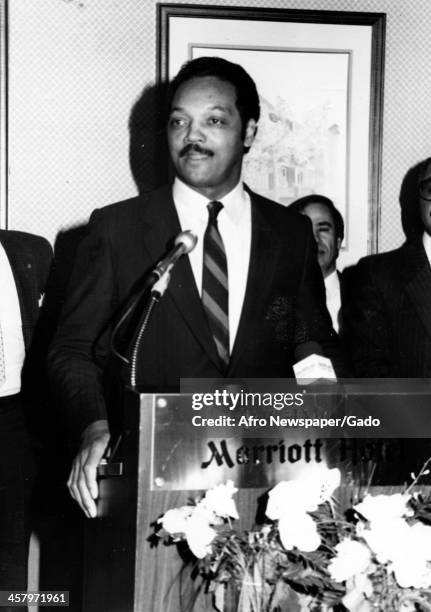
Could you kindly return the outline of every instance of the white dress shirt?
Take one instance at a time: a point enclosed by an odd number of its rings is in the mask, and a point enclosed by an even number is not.
[[[335,270],[327,276],[324,280],[326,292],[326,305],[331,317],[334,330],[338,333],[339,329],[339,322],[338,318],[341,305],[340,283],[337,270]]]
[[[426,232],[424,232],[423,237],[423,243],[425,251],[428,261],[431,267],[431,236]]]
[[[219,200],[224,205],[217,218],[219,231],[225,247],[228,271],[229,303],[229,329],[230,349],[231,353],[238,328],[245,294],[250,258],[251,236],[251,207],[250,198],[240,181],[232,191]],[[198,241],[194,250],[188,255],[199,294],[202,296],[203,240],[208,221],[208,211],[207,206],[210,200],[189,187],[176,177],[173,186],[173,197],[182,230],[190,230],[197,236]]]
[[[22,330],[22,325],[19,301],[15,282],[9,260],[3,247],[0,243],[0,285],[1,289],[0,300],[0,323],[2,332],[4,357],[5,363],[5,373],[6,377],[4,382],[0,387],[0,397],[16,394],[21,390],[21,372],[24,360],[25,352],[25,348]]]

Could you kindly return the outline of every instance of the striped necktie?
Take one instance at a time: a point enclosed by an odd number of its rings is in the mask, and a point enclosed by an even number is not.
[[[5,381],[6,378],[5,371],[4,350],[3,345],[3,338],[2,334],[1,325],[0,326],[0,386],[2,386]]]
[[[211,201],[207,206],[209,213],[208,224],[205,232],[203,246],[203,262],[202,299],[203,305],[222,365],[226,370],[229,360],[229,331],[228,308],[228,274],[226,254],[222,238],[218,230],[217,215],[223,207],[223,203],[216,201]]]

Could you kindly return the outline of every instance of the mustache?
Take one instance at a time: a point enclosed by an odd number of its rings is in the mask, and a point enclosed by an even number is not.
[[[194,152],[200,154],[211,156],[215,155],[214,154],[211,150],[203,148],[199,144],[189,143],[181,150],[179,156],[182,157],[186,155],[190,152]]]

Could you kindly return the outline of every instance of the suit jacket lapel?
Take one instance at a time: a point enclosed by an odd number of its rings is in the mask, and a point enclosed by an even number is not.
[[[245,295],[240,320],[227,375],[233,371],[241,355],[245,343],[253,330],[252,323],[256,309],[256,304],[261,303],[271,286],[276,267],[275,262],[281,249],[281,241],[273,230],[263,211],[263,206],[260,206],[256,194],[250,193],[252,209],[252,233],[249,269]]]
[[[421,238],[414,242],[406,244],[407,254],[406,265],[404,269],[405,279],[405,288],[407,293],[410,297],[429,336],[431,339],[431,269],[422,242]]]
[[[197,340],[214,363],[219,366],[220,362],[206,318],[188,257],[181,257],[172,271],[170,284],[163,299],[170,300],[179,311]],[[173,245],[175,237],[182,231],[172,196],[172,189],[169,185],[152,194],[149,201],[143,204],[144,221],[147,226],[145,233],[145,246],[155,264],[160,258],[160,253],[169,250]],[[195,248],[202,248],[201,244]]]

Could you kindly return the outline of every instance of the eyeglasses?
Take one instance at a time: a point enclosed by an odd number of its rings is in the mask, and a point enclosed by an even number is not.
[[[429,178],[421,181],[418,186],[419,188],[419,197],[425,200],[430,200],[431,202],[431,177]]]

